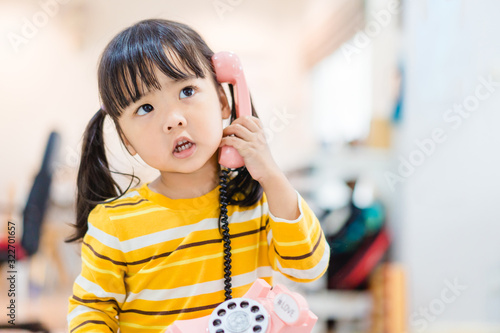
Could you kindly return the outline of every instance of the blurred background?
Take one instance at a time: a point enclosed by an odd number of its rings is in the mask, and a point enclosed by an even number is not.
[[[319,319],[314,332],[500,332],[500,229],[498,208],[500,196],[500,130],[500,37],[499,2],[494,0],[193,0],[146,0],[140,1],[106,0],[0,0],[0,94],[1,98],[0,145],[3,155],[0,178],[0,248],[2,255],[0,302],[0,322],[8,325],[12,269],[8,260],[8,244],[15,239],[17,260],[15,264],[15,287],[16,325],[40,322],[52,332],[66,332],[67,300],[80,269],[79,245],[64,243],[74,221],[75,184],[84,127],[99,108],[96,73],[99,54],[116,33],[140,20],[148,18],[167,18],[188,24],[200,33],[214,51],[231,50],[241,57],[256,110],[263,122],[274,157],[298,191],[307,199],[323,226],[332,250],[329,272],[320,280],[306,285],[290,285],[305,295]],[[139,160],[128,157],[118,140],[112,124],[106,125],[106,142],[112,166],[123,172],[136,172],[144,182],[154,179],[156,173]]]

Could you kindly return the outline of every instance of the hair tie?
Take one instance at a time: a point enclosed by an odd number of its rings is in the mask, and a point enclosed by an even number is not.
[[[104,107],[104,105],[101,105],[101,106],[97,113],[98,113],[103,116],[103,117],[107,115],[107,113]]]
[[[101,106],[97,112],[96,112],[92,118],[92,119],[96,119],[102,117],[103,119],[106,115],[106,113],[103,107]]]

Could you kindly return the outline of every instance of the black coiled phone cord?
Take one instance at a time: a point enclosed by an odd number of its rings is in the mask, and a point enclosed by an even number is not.
[[[228,170],[222,169],[222,173],[220,179],[220,211],[219,224],[222,230],[222,237],[224,248],[224,279],[225,301],[232,299],[231,268],[231,242],[229,232],[227,210],[228,201],[227,194],[227,190]]]

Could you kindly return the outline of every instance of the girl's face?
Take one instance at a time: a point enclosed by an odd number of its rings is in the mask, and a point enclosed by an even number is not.
[[[172,79],[156,69],[155,73],[161,86],[161,90],[154,90],[147,92],[136,102],[125,108],[118,121],[123,133],[123,140],[129,152],[133,155],[137,154],[150,166],[162,172],[169,172],[192,173],[202,168],[216,153],[222,138],[222,119],[230,117],[230,110],[227,99],[221,87],[216,87],[209,73],[205,69],[205,78],[197,78],[193,76],[181,81]]]

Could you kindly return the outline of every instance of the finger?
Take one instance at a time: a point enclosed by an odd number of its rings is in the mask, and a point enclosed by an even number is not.
[[[236,119],[232,122],[235,123],[241,124],[247,128],[252,132],[256,132],[260,131],[263,127],[261,122],[259,118],[252,116],[243,116],[245,117],[240,117]]]
[[[227,136],[229,137],[224,137],[221,141],[219,147],[225,146],[229,146],[233,147],[239,151],[243,149],[245,142],[243,139],[233,136]]]
[[[254,133],[253,133],[247,128],[243,125],[238,123],[234,123],[226,127],[223,131],[223,136],[226,137],[226,136],[235,135],[240,138],[246,141],[251,141],[254,137]]]
[[[254,136],[247,136],[240,132],[240,134],[235,135],[240,136],[249,142],[253,142],[257,141],[263,144],[267,144],[267,139],[265,135],[264,130],[258,127],[259,125],[262,126],[262,124],[258,118],[254,117],[249,117],[249,119],[243,119],[246,117],[241,117],[237,119],[233,123],[225,128],[228,129],[223,131],[223,136],[225,136],[236,133],[234,128],[232,126],[240,125],[243,126],[248,126],[254,129],[256,131],[250,133]],[[249,127],[244,127],[247,128]]]
[[[253,122],[257,124],[258,128],[262,130],[264,128],[262,123],[261,119],[257,118],[259,117],[254,117],[254,115],[252,118]]]

